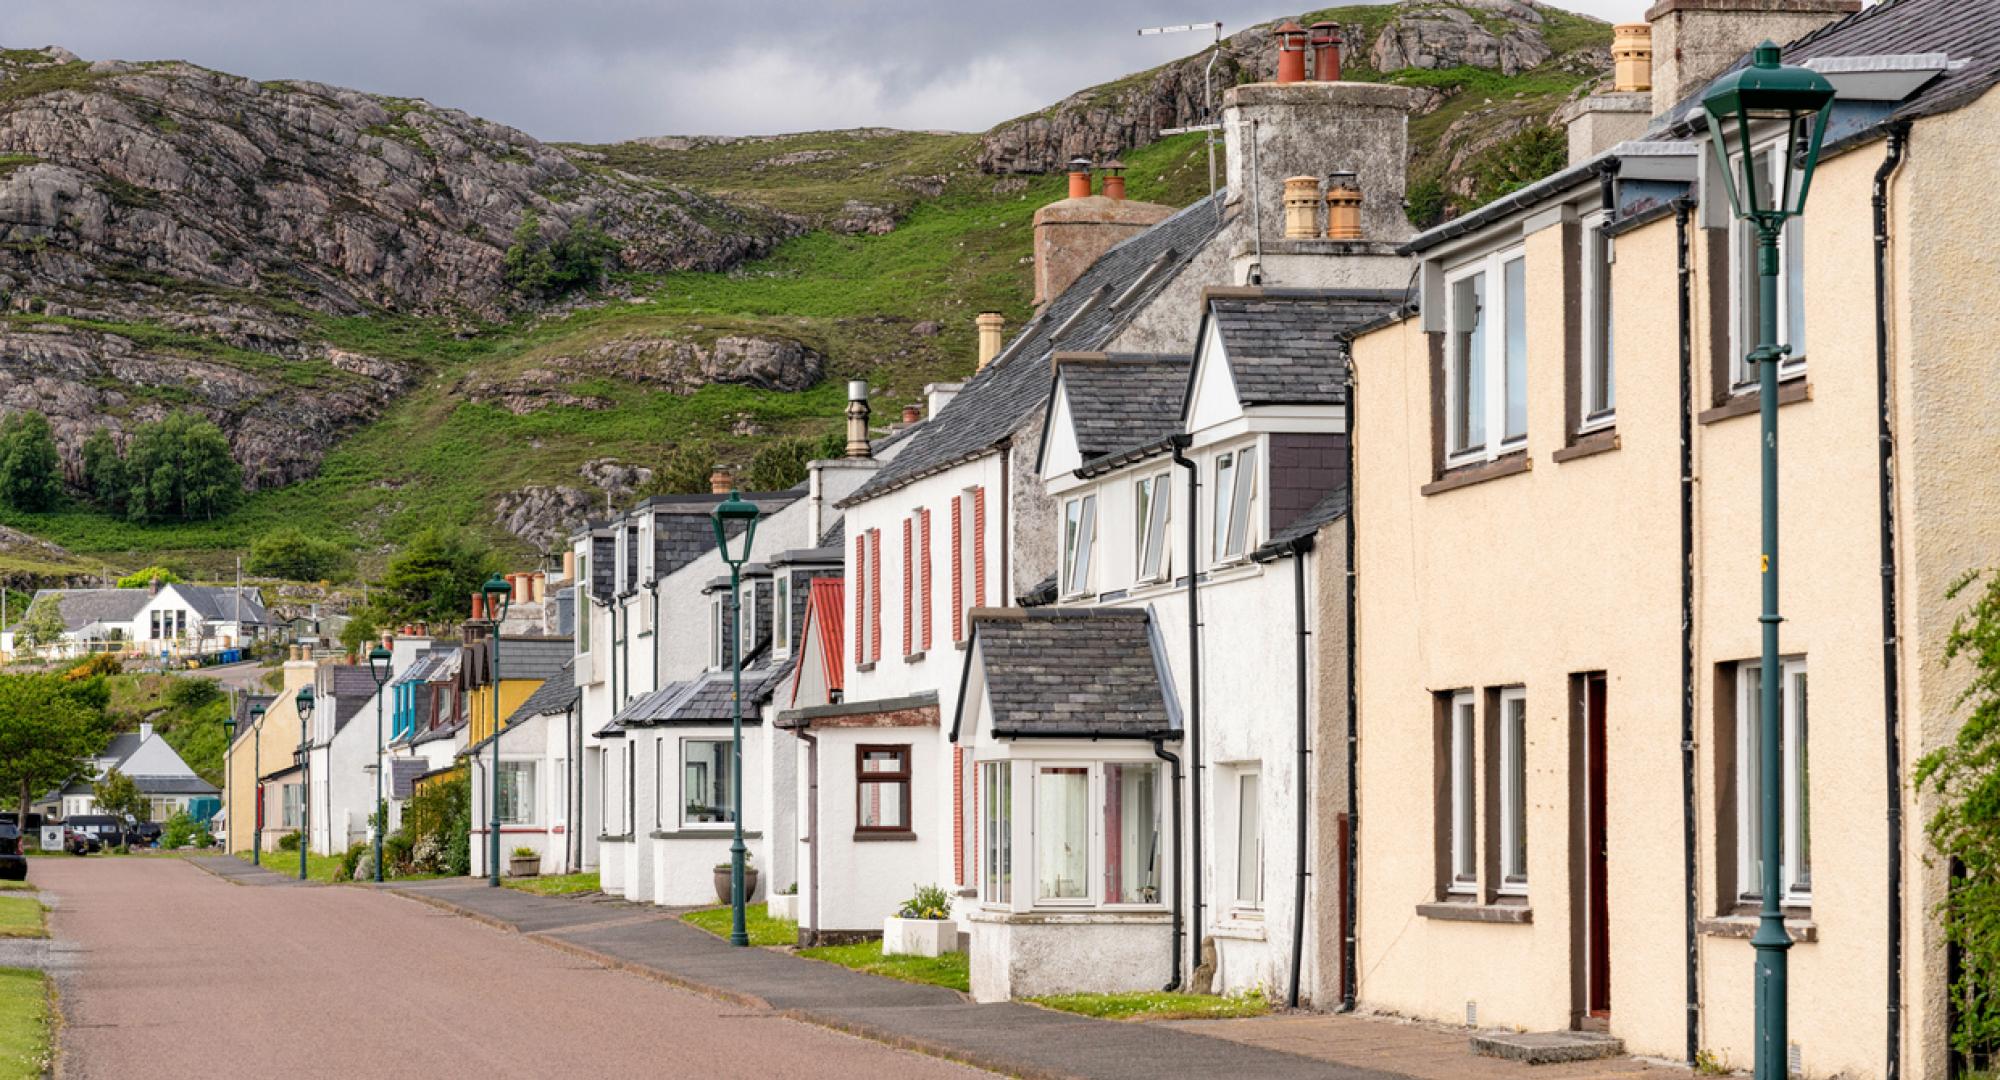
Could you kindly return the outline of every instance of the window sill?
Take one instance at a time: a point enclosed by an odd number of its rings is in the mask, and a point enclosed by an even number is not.
[[[925,659],[927,654],[924,650],[906,654],[902,658],[905,663],[916,663]]]
[[[1754,935],[1758,927],[1759,919],[1752,915],[1730,915],[1699,919],[1696,927],[1703,936],[1749,940]],[[1817,941],[1817,926],[1811,919],[1788,917],[1783,922],[1789,938],[1796,944],[1813,943]]]
[[[1268,940],[1267,929],[1261,921],[1249,921],[1247,912],[1232,913],[1231,921],[1211,926],[1209,933],[1212,937],[1231,940],[1258,941]]]
[[[1558,464],[1620,449],[1622,442],[1615,429],[1605,428],[1578,435],[1570,445],[1557,450],[1551,456],[1551,460]]]
[[[918,838],[914,831],[895,831],[891,830],[873,831],[867,831],[857,830],[853,835],[853,841],[858,843],[875,842],[915,842]]]
[[[601,834],[598,838],[599,843],[622,843],[631,842],[633,838],[631,834]]]
[[[1418,915],[1428,919],[1499,924],[1528,924],[1532,922],[1532,908],[1524,904],[1482,904],[1468,900],[1421,903],[1416,909]]]
[[[1696,422],[1705,425],[1742,416],[1759,413],[1761,406],[1761,393],[1755,389],[1747,392],[1734,395],[1726,401],[1699,414]],[[1778,399],[1779,406],[1810,400],[1812,396],[1811,384],[1802,377],[1796,377],[1780,384]]]
[[[651,838],[657,840],[725,840],[734,839],[734,829],[694,828],[683,828],[677,831],[657,830],[650,833]],[[745,840],[762,839],[761,831],[746,830],[742,835]]]
[[[1429,496],[1530,471],[1532,467],[1532,461],[1524,450],[1512,452],[1489,461],[1459,466],[1447,470],[1436,480],[1419,488],[1421,496]]]
[[[874,662],[865,662],[855,665],[853,670],[859,673],[873,672],[876,666]]]

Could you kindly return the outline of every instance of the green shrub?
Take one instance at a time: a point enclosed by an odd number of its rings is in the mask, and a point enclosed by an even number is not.
[[[899,912],[899,917],[906,919],[943,920],[949,917],[952,901],[949,893],[938,885],[915,886],[915,894],[904,902]]]
[[[512,849],[512,856],[518,858],[524,858],[535,857],[539,854],[534,848],[526,846],[519,846]]]
[[[501,564],[486,543],[463,531],[433,528],[422,531],[391,559],[374,602],[383,621],[448,622],[463,617],[467,600]]]
[[[326,581],[343,579],[352,569],[352,557],[342,545],[308,535],[298,528],[287,526],[266,533],[253,542],[250,548],[247,569],[254,574],[300,581]]]
[[[357,869],[364,856],[371,853],[370,845],[365,841],[356,841],[345,850],[340,857],[340,863],[335,873],[334,881],[347,881],[356,880]],[[372,877],[372,872],[368,875]]]
[[[150,588],[156,581],[161,585],[185,583],[185,579],[171,568],[160,565],[153,565],[118,578],[116,584],[118,588],[129,589]]]
[[[588,216],[577,221],[552,240],[546,235],[539,215],[531,210],[524,214],[513,235],[513,242],[503,257],[503,279],[522,295],[534,298],[554,298],[579,288],[595,287],[617,263],[618,245]]]
[[[427,783],[412,795],[405,808],[399,848],[407,846],[407,852],[396,865],[405,865],[418,873],[445,873],[460,876],[470,873],[470,781],[462,767],[449,777]]]
[[[181,677],[173,680],[167,691],[167,701],[172,708],[183,710],[195,710],[222,699],[224,695],[219,685],[211,679],[196,677]]]
[[[207,822],[194,820],[185,810],[172,816],[162,827],[161,846],[166,849],[195,848],[205,848],[213,845],[214,838]]]
[[[783,491],[806,480],[810,460],[843,457],[845,450],[845,433],[833,432],[819,439],[799,438],[782,439],[768,444],[757,452],[743,481],[745,489],[753,491]]]
[[[282,835],[279,839],[277,845],[280,851],[296,852],[300,844],[300,835],[297,831]]]
[[[129,492],[129,481],[123,456],[114,436],[105,427],[97,427],[87,439],[81,450],[83,483],[86,495],[102,509],[112,513],[123,513]]]

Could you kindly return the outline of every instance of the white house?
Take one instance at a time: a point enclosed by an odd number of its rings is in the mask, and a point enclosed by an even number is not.
[[[532,848],[540,857],[541,874],[571,873],[580,866],[582,856],[569,823],[578,820],[577,785],[573,766],[582,739],[576,711],[577,693],[572,677],[574,659],[570,656],[509,716],[500,731],[502,858],[507,860],[516,848]],[[488,793],[485,769],[493,756],[491,737],[464,749],[463,756],[479,761],[472,801],[475,820],[484,823]],[[484,866],[485,852],[474,850],[475,872]]]
[[[114,768],[132,779],[149,804],[149,821],[162,822],[184,810],[204,818],[219,808],[220,790],[197,775],[150,723],[141,723],[137,732],[114,735],[103,751],[91,760],[88,775],[75,778],[61,788],[44,796],[33,808],[48,817],[66,818],[99,813],[95,799],[94,784]]]
[[[157,583],[150,588],[38,589],[28,611],[44,603],[57,604],[65,627],[60,642],[44,647],[44,653],[63,657],[102,653],[174,657],[205,654],[254,642],[270,629],[271,619],[256,588]],[[0,651],[12,656],[25,647],[19,623],[0,633]]]

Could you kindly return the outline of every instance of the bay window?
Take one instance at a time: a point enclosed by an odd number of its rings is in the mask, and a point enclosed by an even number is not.
[[[1812,888],[1810,833],[1809,748],[1806,662],[1801,658],[1782,660],[1779,673],[1781,722],[1779,732],[1781,833],[1778,857],[1783,903],[1809,904]],[[1762,848],[1762,748],[1761,741],[1762,665],[1752,662],[1738,666],[1736,716],[1737,775],[1737,894],[1742,901],[1761,901],[1765,854]]]
[[[911,829],[911,784],[910,747],[906,745],[862,745],[857,747],[856,789],[857,793],[857,833],[908,833]]]
[[[1251,520],[1255,507],[1257,472],[1256,449],[1253,445],[1223,452],[1216,457],[1214,488],[1214,515],[1215,527],[1212,546],[1214,560],[1218,562],[1239,559],[1245,555],[1252,537]]]
[[[1523,447],[1527,432],[1527,351],[1525,258],[1519,247],[1485,256],[1446,276],[1448,345],[1444,389],[1446,465],[1464,464],[1499,456]],[[1497,305],[1490,300],[1496,288],[1500,295]],[[1498,394],[1487,393],[1489,386],[1498,387]]]
[[[983,867],[982,898],[988,903],[1008,905],[1012,900],[1011,879],[1012,763],[1003,761],[984,763],[980,768],[981,827]]]
[[[1014,778],[1029,784],[1029,802],[1023,806],[1031,830],[1022,840],[1032,855],[1031,876],[1034,888],[1021,907],[1103,907],[1160,904],[1167,875],[1162,816],[1165,790],[1161,767],[1154,761],[990,761],[979,764],[979,846],[982,901],[995,906],[1013,907],[1012,874]]]
[[[1135,498],[1135,580],[1144,584],[1164,580],[1169,570],[1165,557],[1165,545],[1171,498],[1168,473],[1138,479],[1136,483]]]
[[[724,739],[686,739],[681,741],[682,804],[679,819],[682,826],[733,822],[733,801],[731,795],[731,741]]]
[[[1043,766],[1037,769],[1035,791],[1036,876],[1038,901],[1085,901],[1089,900],[1090,830],[1088,803],[1091,770],[1086,766]]]
[[[1094,544],[1096,499],[1095,494],[1067,500],[1064,505],[1063,538],[1062,596],[1075,596],[1085,594],[1089,589],[1092,549]]]
[[[1759,341],[1762,303],[1757,255],[1758,239],[1755,225],[1733,217],[1730,226],[1730,250],[1732,313],[1731,392],[1743,392],[1755,387],[1760,374],[1745,356]],[[1803,218],[1789,217],[1779,235],[1777,307],[1776,318],[1778,344],[1791,348],[1779,364],[1780,379],[1804,373],[1805,354]],[[1784,183],[1790,164],[1785,153],[1786,139],[1752,149],[1761,205],[1771,205],[1774,177]],[[1731,167],[1737,177],[1742,175],[1742,153],[1731,155]],[[1790,176],[1788,183],[1795,185],[1799,178]]]
[[[1151,763],[1129,764],[1108,763],[1103,766],[1104,786],[1103,794],[1105,843],[1103,885],[1103,902],[1110,904],[1158,903],[1161,891],[1161,852],[1159,767]]]

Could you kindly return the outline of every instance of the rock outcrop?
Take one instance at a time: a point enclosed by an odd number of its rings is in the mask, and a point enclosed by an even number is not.
[[[678,394],[687,394],[713,383],[744,385],[768,390],[799,391],[817,384],[825,371],[825,358],[816,350],[789,339],[747,335],[723,335],[707,343],[668,336],[635,333],[604,342],[578,354],[547,357],[512,375],[492,380],[473,379],[463,389],[471,400],[493,403],[519,416],[556,406],[606,410],[614,404],[611,400],[574,389],[594,378]]]

